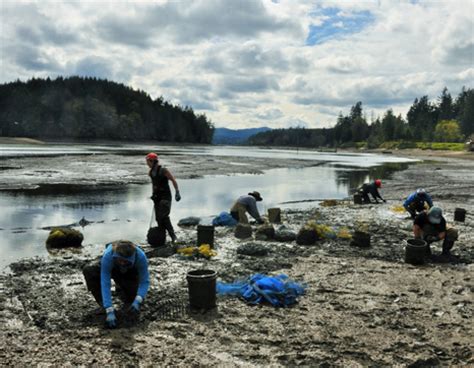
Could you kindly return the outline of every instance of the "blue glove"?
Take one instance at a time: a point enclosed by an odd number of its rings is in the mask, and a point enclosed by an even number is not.
[[[105,311],[107,311],[106,318],[106,323],[107,327],[112,329],[116,327],[117,325],[117,321],[114,310],[113,308],[109,308]]]
[[[179,191],[176,191],[175,198],[176,202],[179,202],[181,200],[181,196]]]
[[[128,310],[130,312],[137,313],[140,311],[140,307],[141,303],[143,300],[140,296],[136,296],[135,300],[133,302],[130,306]]]

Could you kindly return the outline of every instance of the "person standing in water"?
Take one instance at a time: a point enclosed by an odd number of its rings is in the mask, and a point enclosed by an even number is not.
[[[163,229],[163,231],[167,231],[170,236],[173,243],[177,240],[177,237],[174,230],[169,216],[171,209],[172,195],[169,184],[169,181],[171,181],[175,190],[175,200],[179,203],[181,197],[177,182],[174,177],[168,169],[160,165],[157,153],[149,153],[146,157],[146,162],[149,168],[149,175],[152,181],[153,192],[151,197],[154,202],[154,206],[156,219],[159,228]]]

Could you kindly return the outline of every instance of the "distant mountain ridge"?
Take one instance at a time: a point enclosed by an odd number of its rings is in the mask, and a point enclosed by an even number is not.
[[[258,133],[272,130],[271,128],[265,127],[258,127],[260,128],[239,129],[235,130],[226,128],[215,128],[214,133],[212,144],[223,144],[234,145],[243,144],[247,142],[248,138]]]

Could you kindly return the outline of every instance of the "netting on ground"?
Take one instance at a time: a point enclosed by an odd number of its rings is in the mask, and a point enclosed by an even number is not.
[[[256,274],[243,281],[239,281],[227,284],[220,282],[217,283],[217,293],[220,295],[233,295],[243,298],[247,303],[252,304],[268,303],[276,307],[284,307],[292,305],[296,303],[299,296],[303,295],[306,289],[306,285],[302,283],[298,283],[290,280],[288,276],[283,274],[275,276],[268,276],[261,274]]]

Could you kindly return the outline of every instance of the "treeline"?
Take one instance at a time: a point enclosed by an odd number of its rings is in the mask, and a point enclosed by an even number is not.
[[[474,90],[464,88],[458,96],[454,99],[445,87],[441,94],[436,102],[430,102],[427,96],[416,98],[409,110],[405,119],[400,115],[396,116],[390,108],[383,116],[376,119],[369,124],[363,111],[361,102],[357,102],[351,109],[348,115],[339,115],[336,125],[332,128],[322,129],[313,129],[295,128],[274,130],[260,133],[249,138],[249,143],[255,145],[297,146],[312,147],[343,147],[355,146],[356,142],[366,142],[367,147],[375,148],[388,141],[457,142],[461,142],[467,137],[474,133]]]
[[[148,94],[115,82],[93,78],[72,77],[68,78],[60,77],[54,80],[46,79],[32,79],[26,82],[17,81],[0,85],[0,136],[61,139],[62,138],[84,139],[151,140],[174,142],[211,143],[214,127],[205,115],[195,114],[191,107],[176,106],[164,101],[162,97],[153,100]]]

